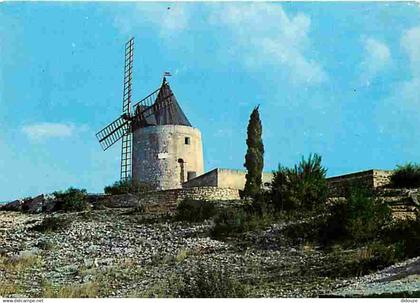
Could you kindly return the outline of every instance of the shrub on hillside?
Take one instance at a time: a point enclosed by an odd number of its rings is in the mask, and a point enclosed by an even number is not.
[[[375,199],[371,193],[363,188],[353,188],[347,197],[345,202],[336,203],[330,207],[331,214],[327,219],[324,225],[321,226],[320,233],[320,242],[326,244],[336,241],[342,240],[351,243],[364,243],[374,240],[378,238],[382,229],[392,222],[391,212],[390,208],[385,204]]]
[[[181,285],[177,291],[177,297],[184,298],[224,298],[245,297],[246,295],[245,289],[242,284],[228,274],[224,268],[216,270],[208,268],[201,264],[197,265],[199,266],[191,271],[185,271],[181,277]]]
[[[300,163],[291,168],[287,168],[280,166],[276,172],[275,170],[271,188],[272,198],[273,204],[277,210],[305,209],[312,210],[322,206],[325,204],[328,194],[328,188],[326,178],[326,170],[321,164],[321,156],[312,153],[306,161],[303,157]]]
[[[350,192],[350,194],[347,198],[347,209],[345,221],[345,227],[355,242],[363,242],[373,240],[375,239],[384,227],[391,223],[392,219],[390,208],[384,203],[374,198],[374,196],[369,192],[363,189],[355,189]]]
[[[382,236],[385,242],[390,243],[396,243],[399,249],[399,253],[401,258],[418,256],[420,253],[420,219],[418,216],[414,219],[399,220],[388,226],[385,229]]]
[[[267,227],[269,225],[274,222],[274,218],[271,214],[267,213],[260,214],[253,211],[247,207],[231,207],[220,210],[215,218],[215,224],[211,231],[212,237],[216,238],[220,238],[231,235],[245,232]]]
[[[78,189],[71,187],[64,191],[57,191],[52,193],[56,201],[55,210],[68,211],[82,211],[88,208],[87,195],[87,191],[84,189]]]
[[[130,193],[137,194],[143,193],[151,190],[151,188],[148,184],[131,180],[126,180],[128,181],[118,181],[113,184],[114,185],[106,186],[104,189],[104,193],[107,194],[113,195],[124,194]]]
[[[31,229],[36,231],[43,232],[53,232],[66,229],[69,225],[70,224],[70,220],[66,218],[48,216],[43,219],[40,223],[32,227]]]
[[[377,200],[368,192],[362,188],[354,188],[346,198],[346,201],[337,202],[326,208],[324,213],[312,214],[312,217],[292,225],[285,228],[285,235],[295,243],[308,241],[313,242],[317,242],[322,245],[327,246],[337,243],[341,243],[351,246],[355,246],[377,240],[379,240],[382,230],[392,222],[391,212],[388,206]]]
[[[410,163],[403,165],[396,168],[391,176],[391,183],[393,187],[402,188],[407,188],[420,187],[420,164]]]
[[[324,268],[320,268],[318,272],[320,276],[326,276],[332,278],[344,278],[364,275],[381,269],[391,265],[398,261],[397,250],[395,245],[387,245],[380,242],[374,242],[354,250],[348,251],[341,250],[341,247],[335,248],[331,253],[327,255],[327,259],[324,262],[325,266]]]
[[[203,221],[212,217],[216,214],[216,208],[214,203],[208,201],[198,200],[193,200],[185,199],[180,202],[177,206],[176,212],[175,216],[176,220],[194,222],[199,222]]]
[[[262,215],[266,213],[272,213],[274,209],[273,208],[271,193],[269,191],[265,190],[261,190],[261,191],[254,195],[248,208],[251,211],[257,213],[257,214]]]

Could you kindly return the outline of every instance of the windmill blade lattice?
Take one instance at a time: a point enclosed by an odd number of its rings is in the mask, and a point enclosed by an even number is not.
[[[123,113],[129,117],[131,117],[131,98],[132,80],[134,49],[134,38],[131,38],[125,45],[124,75],[123,98]],[[130,131],[126,131],[122,137],[121,162],[120,177],[121,181],[128,181],[131,177],[131,173],[132,169],[131,164],[131,155],[132,135]],[[126,126],[127,130],[129,130],[129,126]]]
[[[130,126],[129,120],[127,120],[125,116],[121,116],[97,133],[96,136],[104,151],[110,147],[121,138],[130,130],[129,126]]]

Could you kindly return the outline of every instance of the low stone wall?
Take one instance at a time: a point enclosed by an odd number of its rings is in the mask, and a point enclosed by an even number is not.
[[[369,170],[365,171],[354,173],[333,177],[327,178],[328,185],[330,192],[330,196],[343,196],[347,190],[354,186],[363,187],[373,190],[389,185],[390,181],[390,176],[392,175],[392,171],[380,170]]]
[[[179,202],[185,199],[198,200],[204,200],[211,201],[218,200],[223,201],[236,200],[240,199],[239,190],[235,189],[212,187],[190,187],[192,188],[174,189],[170,190],[158,191],[146,193],[139,198],[139,203],[145,205],[147,209],[155,208],[159,208],[167,210],[167,211],[174,210]]]
[[[182,184],[183,188],[196,187],[211,187],[228,188],[240,190],[243,190],[246,182],[246,170],[226,169],[220,168],[216,168],[206,173],[188,181]],[[262,178],[263,188],[267,188],[271,182],[273,178],[273,173],[269,172],[262,172]]]
[[[188,181],[183,183],[182,186],[184,188],[198,187],[202,186],[213,187],[217,187],[218,185],[218,169],[214,169],[206,173],[196,177]]]
[[[91,197],[90,199],[92,204],[98,203],[102,203],[104,206],[112,208],[122,208],[135,207],[139,205],[139,199],[136,195],[130,194],[121,194],[119,195],[99,195],[95,196],[95,201]]]

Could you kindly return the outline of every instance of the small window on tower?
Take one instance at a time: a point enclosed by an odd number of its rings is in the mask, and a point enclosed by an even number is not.
[[[188,145],[190,144],[190,137],[185,137],[185,144]]]

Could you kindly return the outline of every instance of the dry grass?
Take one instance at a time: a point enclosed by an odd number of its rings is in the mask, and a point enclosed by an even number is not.
[[[54,287],[51,283],[44,283],[42,291],[42,297],[49,298],[93,298],[98,297],[99,289],[97,283],[93,282],[78,284],[73,284],[65,286],[58,286]]]
[[[13,294],[20,293],[19,288],[16,284],[16,283],[5,281],[0,281],[0,297],[7,297]]]
[[[0,258],[0,273],[4,273],[4,277],[10,277],[8,278],[2,278],[0,281],[0,297],[6,297],[11,295],[16,294],[22,293],[22,289],[20,284],[16,282],[16,277],[19,277],[22,273],[28,269],[41,266],[42,264],[42,260],[40,256],[31,255],[25,256],[16,256],[10,257],[3,255]]]
[[[19,272],[26,269],[27,268],[38,266],[42,264],[42,258],[39,256],[32,255],[28,256],[12,257],[0,256],[0,270],[11,273],[9,272]]]
[[[180,286],[180,281],[178,276],[174,273],[167,275],[166,280],[159,281],[150,285],[147,289],[141,291],[135,290],[128,293],[127,297],[130,298],[176,298],[177,290]]]
[[[309,242],[305,242],[302,247],[302,251],[306,253],[312,252],[315,251],[315,248],[313,243]]]
[[[356,252],[355,259],[359,261],[360,262],[364,261],[369,260],[374,256],[374,252],[371,247],[364,247],[362,248]]]
[[[183,261],[188,258],[189,255],[191,255],[191,252],[189,250],[181,249],[175,257],[175,260],[178,264],[179,263]]]

